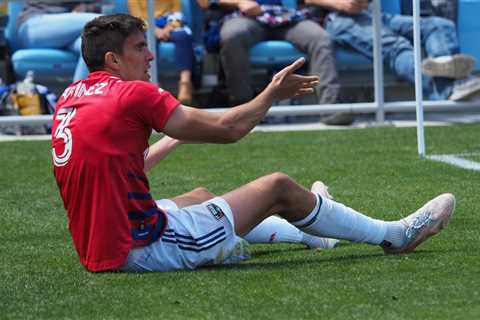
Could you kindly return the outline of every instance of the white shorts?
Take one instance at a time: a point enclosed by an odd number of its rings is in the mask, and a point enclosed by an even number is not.
[[[148,246],[135,248],[130,251],[126,264],[120,270],[131,272],[189,270],[206,265],[236,263],[248,259],[250,255],[247,242],[235,234],[233,215],[229,206],[224,199],[218,197],[200,204],[179,209],[172,200],[161,200],[156,202],[159,207],[166,211],[168,218],[168,222],[165,233],[156,241]]]

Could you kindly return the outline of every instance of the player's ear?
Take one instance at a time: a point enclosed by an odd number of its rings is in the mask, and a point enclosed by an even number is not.
[[[109,51],[105,53],[104,59],[105,63],[105,67],[110,69],[117,70],[118,70],[119,66],[119,60],[115,53],[110,51]]]

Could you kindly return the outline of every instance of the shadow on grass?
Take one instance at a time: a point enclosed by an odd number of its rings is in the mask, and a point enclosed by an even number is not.
[[[280,248],[259,250],[252,254],[252,259],[246,261],[242,263],[225,265],[216,265],[206,266],[193,270],[181,270],[169,272],[130,272],[103,272],[98,274],[103,275],[113,274],[134,275],[144,277],[163,275],[173,275],[184,276],[192,272],[196,273],[222,271],[269,270],[274,270],[298,268],[307,265],[312,266],[333,263],[337,263],[341,265],[355,264],[360,262],[383,258],[388,259],[402,259],[406,257],[415,258],[421,258],[431,256],[440,252],[433,250],[427,250],[417,251],[401,255],[386,255],[382,252],[366,254],[353,254],[338,256],[332,256],[318,255],[306,257],[291,256],[295,260],[283,261],[264,261],[266,262],[255,261],[256,258],[275,254],[276,253],[282,253],[294,251],[310,251],[311,249],[300,247],[296,248]]]
[[[406,255],[386,255],[382,252],[377,253],[356,255],[332,256],[320,256],[300,258],[296,257],[294,261],[262,262],[257,262],[250,260],[246,262],[238,264],[227,265],[209,266],[203,267],[199,270],[211,271],[216,270],[244,270],[267,269],[289,269],[307,265],[319,265],[327,263],[336,263],[344,265],[357,263],[361,261],[376,259],[383,257],[388,258],[400,258],[408,256]],[[408,254],[409,257],[419,257],[432,255],[436,251],[429,251],[426,250],[422,251],[418,251]],[[276,252],[291,251],[291,249],[281,249]],[[294,250],[304,250],[306,249],[301,248],[300,248]],[[266,253],[261,253],[261,255],[268,254]]]

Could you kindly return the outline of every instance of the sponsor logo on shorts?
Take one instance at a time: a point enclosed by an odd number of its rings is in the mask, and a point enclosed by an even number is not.
[[[214,217],[218,220],[224,217],[224,213],[220,207],[212,203],[210,203],[206,205],[207,208]]]
[[[277,233],[275,232],[271,234],[269,240],[269,242],[273,242],[275,241],[277,237]]]

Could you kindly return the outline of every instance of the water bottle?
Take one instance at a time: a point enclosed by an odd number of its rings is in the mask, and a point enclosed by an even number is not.
[[[32,70],[28,70],[30,71],[27,71],[26,75],[23,81],[17,83],[17,93],[19,94],[32,96],[35,92],[34,76],[34,72]]]

